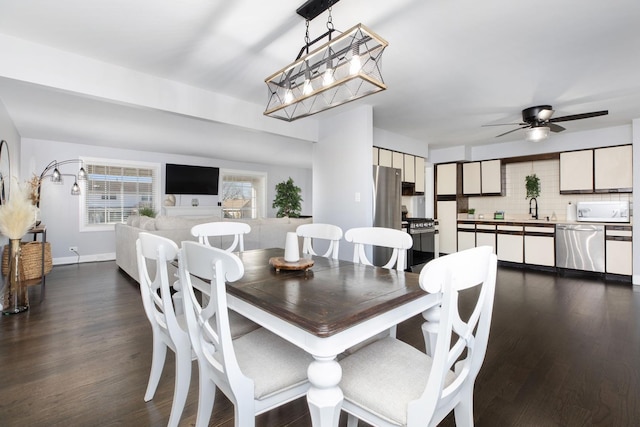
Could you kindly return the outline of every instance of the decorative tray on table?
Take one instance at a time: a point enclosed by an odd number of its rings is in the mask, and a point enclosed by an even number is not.
[[[307,270],[314,265],[314,261],[311,259],[301,258],[295,262],[289,262],[285,261],[284,257],[273,257],[269,259],[269,264],[273,266],[277,271],[284,270]]]

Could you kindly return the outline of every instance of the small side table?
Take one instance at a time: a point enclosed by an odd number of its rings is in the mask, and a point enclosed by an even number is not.
[[[46,226],[42,223],[31,228],[31,229],[26,232],[33,235],[33,241],[37,241],[38,234],[41,236],[41,279],[40,277],[41,292],[40,301],[44,300],[45,294],[46,277],[45,274],[45,248],[47,240],[46,233]],[[34,285],[39,283],[31,283],[28,285]]]

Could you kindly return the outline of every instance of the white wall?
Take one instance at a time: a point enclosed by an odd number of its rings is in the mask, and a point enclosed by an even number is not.
[[[633,185],[634,189],[640,189],[640,118],[632,121],[633,162]],[[632,281],[637,290],[640,286],[640,226],[633,227],[632,243],[633,263],[633,270]],[[640,191],[635,191],[633,195],[633,205],[640,208]]]
[[[364,105],[356,108],[325,117],[321,121],[319,140],[314,146],[313,155],[313,177],[314,187],[313,212],[314,222],[329,223],[340,226],[344,231],[354,227],[372,226],[373,220],[372,196],[373,184],[372,168],[373,126],[373,112],[371,106]],[[340,245],[340,259],[352,260],[353,246],[343,241]]]
[[[172,163],[211,166],[231,169],[263,172],[267,174],[267,216],[275,217],[275,211],[271,206],[275,193],[275,185],[291,177],[302,190],[302,215],[311,215],[312,187],[311,169],[270,166],[188,156],[170,155],[163,153],[116,149],[112,148],[36,139],[22,139],[21,181],[27,180],[34,174],[39,175],[47,164],[53,160],[64,160],[85,157],[152,162],[161,164],[162,177],[161,188],[164,189],[164,166],[166,162]],[[79,232],[79,197],[70,196],[71,183],[66,182],[62,185],[45,182],[42,189],[40,218],[47,227],[47,239],[51,242],[54,264],[76,262],[76,257],[68,252],[68,246],[78,246],[82,261],[89,261],[115,259],[115,237],[113,231]],[[217,203],[216,195],[207,200],[199,196],[201,205]],[[76,165],[65,165],[62,173],[76,173]],[[163,193],[161,200],[165,198]]]

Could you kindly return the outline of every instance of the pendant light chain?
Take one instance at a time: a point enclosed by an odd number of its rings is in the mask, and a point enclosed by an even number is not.
[[[331,40],[331,36],[334,30],[334,27],[332,19],[332,8],[331,5],[328,9],[329,14],[328,17],[326,26],[329,31],[329,35],[328,36],[329,40]]]

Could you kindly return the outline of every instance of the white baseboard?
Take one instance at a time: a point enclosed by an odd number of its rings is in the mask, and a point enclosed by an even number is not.
[[[111,261],[115,260],[115,253],[103,253],[105,254],[82,255],[78,256],[76,255],[67,257],[63,257],[53,258],[52,261],[53,265],[60,265],[82,263],[104,261]]]

